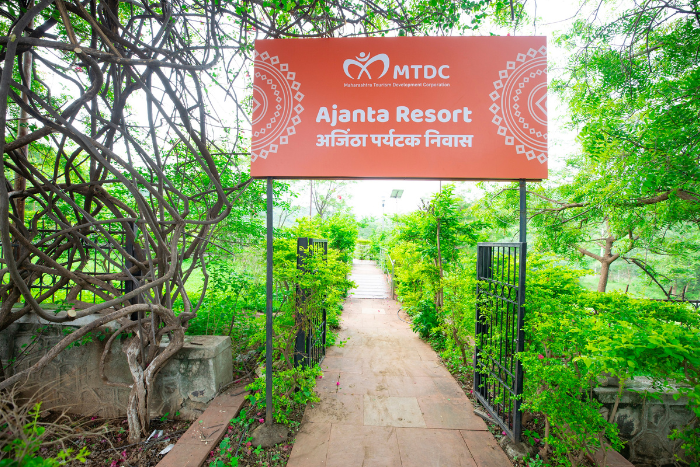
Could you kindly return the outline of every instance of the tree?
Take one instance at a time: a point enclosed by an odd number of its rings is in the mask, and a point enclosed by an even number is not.
[[[347,193],[348,188],[352,182],[333,180],[319,180],[315,181],[310,181],[313,185],[312,197],[315,210],[317,215],[323,219],[328,216],[341,211],[347,208],[346,201],[349,195]]]
[[[530,188],[528,214],[531,225],[536,229],[537,241],[542,249],[571,256],[584,255],[600,263],[598,291],[605,292],[611,265],[617,261],[625,261],[636,266],[670,296],[656,267],[648,261],[648,255],[673,255],[679,262],[698,251],[694,233],[700,226],[700,129],[697,118],[700,76],[696,51],[700,43],[700,9],[695,1],[651,1],[639,3],[616,15],[611,21],[601,23],[594,14],[591,20],[578,19],[571,30],[557,38],[557,43],[571,51],[563,76],[552,83],[552,88],[568,104],[571,128],[578,132],[582,152],[568,156],[566,169],[546,185]],[[497,192],[503,197],[496,210],[505,216],[507,206],[518,206],[514,186]]]
[[[584,210],[606,205],[617,211],[615,219],[603,215],[604,222],[617,224],[617,232],[605,236],[607,245],[626,236],[628,244],[617,253],[651,275],[653,270],[639,257],[625,257],[635,243],[647,238],[647,249],[664,250],[664,233],[671,229],[700,228],[700,127],[697,119],[700,75],[696,50],[700,44],[700,8],[695,1],[659,1],[641,2],[604,25],[581,20],[557,41],[573,51],[565,77],[555,83],[554,88],[569,102],[572,127],[580,129],[579,137],[588,164],[587,173],[596,179],[587,181],[588,200],[580,199],[574,209]],[[601,264],[614,260],[615,255],[607,251]],[[600,290],[605,290],[602,269]]]
[[[654,257],[673,255],[677,260],[690,259],[697,250],[697,241],[693,235],[683,236],[683,232],[690,228],[687,224],[669,221],[667,214],[668,204],[637,205],[626,200],[610,184],[605,173],[600,173],[598,163],[582,155],[568,159],[567,173],[575,174],[564,179],[556,174],[554,179],[541,185],[528,184],[528,236],[537,251],[559,254],[575,262],[587,257],[597,261],[600,266],[597,291],[605,293],[612,264],[618,261],[625,261],[636,266],[655,281],[667,296],[669,291],[660,286],[661,279],[648,259],[650,254]],[[518,186],[514,184],[503,189],[493,189],[475,206],[479,216],[489,220],[496,227],[515,230],[518,224]]]
[[[434,298],[435,309],[439,311],[443,304],[443,293],[441,281],[444,276],[445,267],[457,261],[459,254],[458,248],[476,243],[478,232],[485,225],[480,222],[468,222],[463,212],[462,200],[455,195],[453,185],[446,185],[440,192],[436,193],[428,203],[424,202],[420,209],[404,216],[395,217],[397,237],[399,241],[410,242],[414,244],[421,256],[431,263]]]

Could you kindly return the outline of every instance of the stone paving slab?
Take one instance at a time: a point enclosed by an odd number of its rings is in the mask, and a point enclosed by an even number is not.
[[[396,429],[392,427],[368,426],[353,427],[345,425],[333,425],[331,429],[330,441],[328,449],[327,462],[327,467],[401,467],[401,459],[397,440]]]
[[[320,402],[307,406],[303,420],[304,423],[308,422],[315,423],[330,423],[348,425],[363,425],[363,396],[358,395],[344,394],[324,394]]]
[[[435,352],[411,330],[409,324],[401,319],[400,304],[388,298],[362,299],[354,295],[345,301],[339,338],[343,346],[330,348],[322,364],[324,375],[316,384],[321,402],[308,406],[288,465],[294,467],[400,467],[427,466],[502,467],[512,465],[488,429],[484,421],[473,414],[473,406],[458,383],[441,363]],[[379,283],[385,278],[376,267],[367,263],[353,266],[353,277],[373,276],[374,282],[363,277],[357,281],[360,286]]]
[[[487,427],[484,421],[479,417],[474,414],[471,404],[467,404],[468,400],[458,399],[452,400],[448,399],[441,395],[432,395],[434,396],[420,397],[417,399],[427,427],[456,430],[469,430],[486,431]]]
[[[365,395],[386,396],[390,396],[389,385],[386,377],[363,374],[347,373],[341,372],[339,379],[340,385],[336,385],[336,392],[339,394],[352,394],[364,396]]]
[[[437,430],[433,429],[423,430],[404,428],[397,428],[397,435],[401,459],[403,467],[478,467],[475,462],[464,440],[458,431],[452,430]]]
[[[457,382],[451,377],[449,378],[434,378],[432,379],[437,389],[438,393],[448,398],[466,398],[464,392]]]
[[[316,391],[320,393],[322,392],[333,393],[337,393],[337,387],[336,383],[338,382],[340,376],[340,372],[336,370],[330,371],[325,371],[321,378],[316,380]]]
[[[373,396],[363,395],[364,409],[364,426],[414,427],[425,428],[426,424],[420,409],[417,398],[413,397],[399,397]]]
[[[433,382],[433,378],[427,377],[393,376],[387,376],[386,380],[389,387],[388,389],[389,395],[399,397],[412,397],[429,396],[433,395],[437,392],[437,388]]]
[[[489,431],[471,431],[459,430],[470,452],[476,463],[476,467],[484,467],[507,466],[512,465],[509,459],[493,437]]]
[[[293,453],[288,462],[286,467],[307,467],[326,466],[326,461],[331,429],[331,423],[316,423],[306,422],[300,427],[300,431],[297,433]]]

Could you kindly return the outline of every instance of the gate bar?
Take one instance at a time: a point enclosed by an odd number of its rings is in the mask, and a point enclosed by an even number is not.
[[[266,189],[267,215],[267,233],[266,276],[266,416],[265,423],[269,426],[273,424],[273,420],[272,384],[273,322],[273,215],[273,179],[268,176]]]

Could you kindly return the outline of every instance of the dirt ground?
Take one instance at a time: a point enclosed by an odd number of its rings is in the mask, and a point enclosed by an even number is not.
[[[254,424],[248,424],[242,421],[230,424],[221,444],[210,453],[210,459],[203,465],[213,467],[227,467],[235,456],[239,456],[237,467],[250,467],[257,466],[280,467],[286,465],[292,450],[296,435],[299,429],[304,413],[305,406],[297,406],[289,417],[291,427],[287,439],[278,445],[265,449],[253,447],[249,433],[255,428]],[[240,413],[251,411],[251,406],[247,400],[242,408]],[[265,415],[261,411],[257,416]]]
[[[175,444],[179,438],[191,425],[192,421],[177,420],[166,416],[156,420],[151,420],[150,433],[162,430],[162,434],[155,433],[150,439],[134,444],[128,443],[128,433],[126,419],[118,419],[104,420],[95,418],[89,419],[74,419],[77,435],[68,441],[66,447],[73,448],[76,452],[85,446],[91,453],[87,458],[87,463],[75,462],[68,464],[72,467],[84,466],[117,467],[153,467],[165,456],[159,453],[170,444]],[[39,454],[45,457],[49,455],[54,455],[59,448],[42,448]],[[101,432],[101,435],[80,435],[81,432]],[[49,419],[54,415],[49,413],[45,417]]]

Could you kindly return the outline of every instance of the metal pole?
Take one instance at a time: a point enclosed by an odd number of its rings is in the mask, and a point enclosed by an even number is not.
[[[516,352],[520,353],[524,352],[524,344],[525,340],[524,329],[524,317],[525,311],[524,307],[526,300],[526,284],[527,236],[526,187],[526,181],[522,178],[519,182],[520,204],[520,242],[524,244],[520,248],[519,263],[518,300],[518,309],[517,322],[518,332]],[[522,424],[521,401],[518,397],[515,402],[514,407],[513,442],[521,442]],[[523,371],[521,361],[518,359],[516,367],[515,390],[517,396],[521,395],[523,391]]]
[[[519,181],[520,193],[520,203],[519,201],[520,208],[519,213],[520,219],[520,237],[519,241],[525,244],[527,235],[527,230],[526,195],[526,182],[523,178]]]
[[[273,422],[272,382],[273,324],[273,238],[273,178],[267,177],[267,248],[266,297],[266,418],[265,423],[270,426]]]

